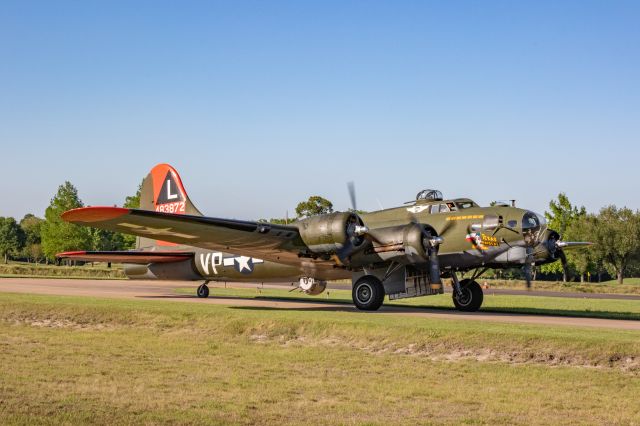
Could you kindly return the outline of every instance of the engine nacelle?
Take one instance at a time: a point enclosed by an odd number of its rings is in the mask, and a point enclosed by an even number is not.
[[[373,241],[373,245],[365,250],[363,254],[359,256],[356,263],[361,264],[374,263],[381,260],[385,261],[394,260],[404,263],[411,264],[426,263],[429,258],[429,253],[430,249],[439,243],[434,230],[426,226],[426,234],[423,225],[412,223],[410,224],[373,229],[368,232]],[[430,236],[434,237],[432,243]]]
[[[338,252],[347,246],[358,247],[364,242],[364,237],[360,236],[356,234],[356,227],[364,225],[362,221],[355,213],[349,213],[337,212],[328,214],[313,216],[299,221],[295,224],[299,229],[302,240],[312,253],[319,254],[329,254]]]
[[[313,278],[304,277],[300,278],[299,285],[299,289],[308,295],[318,295],[325,291],[327,284],[327,282],[323,280],[317,280]]]

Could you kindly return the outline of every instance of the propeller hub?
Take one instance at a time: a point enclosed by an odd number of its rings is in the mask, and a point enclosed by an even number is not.
[[[432,247],[434,247],[438,246],[444,242],[444,238],[437,236],[429,239],[429,241]]]
[[[369,232],[369,228],[367,226],[363,225],[356,225],[354,228],[353,233],[358,236],[364,235],[365,234]]]

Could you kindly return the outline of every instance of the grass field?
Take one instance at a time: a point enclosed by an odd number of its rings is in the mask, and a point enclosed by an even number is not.
[[[413,424],[417,423],[476,424],[637,424],[640,418],[637,396],[640,391],[640,333],[636,332],[429,319],[347,312],[296,311],[179,303],[0,294],[0,417],[4,424],[124,423],[207,424],[215,423],[274,424],[326,423],[333,424]]]
[[[11,262],[7,264],[0,263],[0,277],[50,278],[71,278],[114,279],[122,279],[126,277],[122,269],[118,264],[109,269],[106,264],[87,265],[81,266],[63,266],[40,264],[21,262]]]
[[[640,294],[640,278],[624,278],[624,284],[618,284],[616,280],[605,281],[598,283],[594,282],[586,283],[577,282],[537,281],[533,281],[533,289],[537,290],[548,291],[585,293],[635,294]],[[480,278],[478,282],[488,284],[490,288],[503,289],[515,289],[520,290],[525,289],[526,283],[522,280],[497,280]]]
[[[599,318],[640,320],[640,300],[599,299],[501,295],[493,295],[490,290],[485,290],[484,299],[482,310],[488,312],[523,313]],[[318,296],[309,296],[297,291],[293,292],[283,289],[254,287],[256,288],[225,288],[218,284],[210,284],[211,296],[254,298],[277,298],[310,301],[317,301],[352,304],[351,290],[330,290]],[[385,305],[396,306],[410,306],[426,308],[447,309],[454,309],[450,294],[405,299],[393,301],[385,300]],[[176,289],[179,294],[195,294],[195,287],[188,287]]]

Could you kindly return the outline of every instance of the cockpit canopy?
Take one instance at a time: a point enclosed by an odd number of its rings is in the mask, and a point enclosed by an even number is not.
[[[420,191],[416,196],[416,201],[424,200],[427,201],[439,201],[443,200],[443,196],[441,192],[438,190],[428,189],[427,189]]]
[[[421,212],[427,210],[430,214],[453,212],[478,206],[475,202],[467,198],[460,198],[448,200],[445,200],[440,190],[425,189],[416,194],[416,200],[414,207],[410,207],[417,212]]]

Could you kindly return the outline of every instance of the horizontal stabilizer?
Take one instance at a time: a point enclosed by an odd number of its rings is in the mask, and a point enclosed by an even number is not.
[[[55,254],[57,259],[67,259],[91,262],[123,263],[132,264],[167,263],[178,262],[190,259],[194,257],[194,252],[162,251],[157,251],[153,252],[149,251],[73,251]]]

